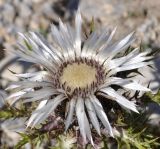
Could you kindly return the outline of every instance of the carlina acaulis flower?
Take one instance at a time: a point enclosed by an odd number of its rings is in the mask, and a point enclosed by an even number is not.
[[[12,94],[7,98],[8,102],[12,105],[21,99],[24,103],[31,102],[39,102],[39,105],[33,113],[28,121],[27,126],[32,128],[46,120],[51,114],[58,114],[54,113],[55,109],[65,101],[67,109],[66,107],[65,130],[66,132],[73,121],[73,117],[75,117],[78,123],[81,136],[85,143],[88,139],[93,144],[91,124],[99,135],[101,134],[101,124],[107,129],[108,133],[111,137],[114,137],[112,128],[97,95],[103,96],[107,100],[112,100],[118,103],[122,108],[133,111],[138,113],[135,103],[127,99],[119,93],[117,92],[117,87],[122,88],[126,90],[150,91],[150,89],[144,87],[130,77],[123,78],[117,75],[119,72],[134,71],[134,70],[151,64],[152,56],[148,56],[150,52],[149,50],[139,54],[139,48],[137,48],[125,56],[117,56],[117,54],[125,51],[135,39],[134,32],[128,35],[115,43],[111,44],[111,41],[116,29],[112,31],[105,30],[101,33],[95,31],[91,33],[87,39],[84,39],[81,33],[82,20],[80,12],[78,11],[75,18],[75,29],[70,26],[63,24],[61,20],[59,22],[59,28],[51,24],[51,31],[53,38],[53,43],[49,44],[42,36],[37,33],[31,32],[27,34],[19,33],[23,40],[18,43],[18,50],[11,50],[23,60],[37,64],[43,67],[43,70],[34,73],[16,74],[20,79],[21,81],[12,83],[7,89],[12,90]]]

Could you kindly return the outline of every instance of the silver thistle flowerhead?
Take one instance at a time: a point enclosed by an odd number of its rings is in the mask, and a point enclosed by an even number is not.
[[[22,79],[20,82],[15,82],[8,87],[8,90],[16,90],[7,99],[10,104],[12,105],[20,99],[25,103],[38,101],[40,103],[32,114],[27,124],[27,127],[34,127],[47,119],[52,114],[56,115],[58,111],[56,109],[64,102],[66,106],[65,130],[67,131],[74,120],[78,122],[79,129],[84,142],[88,140],[93,144],[92,134],[90,126],[92,126],[100,136],[101,132],[100,125],[102,124],[107,130],[110,136],[114,137],[111,125],[101,103],[98,98],[98,94],[108,100],[112,100],[118,103],[122,108],[133,111],[138,113],[135,103],[127,99],[119,93],[117,92],[118,88],[122,88],[126,90],[150,91],[149,89],[141,85],[132,78],[125,78],[119,75],[119,72],[131,71],[152,64],[149,60],[153,57],[148,56],[149,51],[139,53],[139,49],[137,48],[125,56],[117,57],[120,52],[124,52],[128,47],[135,40],[134,33],[128,35],[119,41],[113,44],[109,44],[116,30],[115,28],[112,32],[105,31],[100,34],[96,32],[92,32],[90,36],[86,39],[82,38],[81,33],[82,18],[79,12],[77,12],[75,20],[75,29],[68,26],[59,21],[59,29],[53,25],[51,27],[53,39],[53,45],[49,44],[43,37],[34,32],[30,32],[29,35],[20,34],[25,43],[18,43],[19,48],[18,50],[12,51],[22,59],[26,61],[41,65],[44,69],[38,72],[21,74],[15,74]]]

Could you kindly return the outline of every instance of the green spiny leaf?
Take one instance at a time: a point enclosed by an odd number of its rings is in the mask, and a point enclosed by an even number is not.
[[[0,111],[0,119],[7,119],[13,117],[13,115],[11,111],[7,111],[4,110]]]
[[[23,146],[29,142],[30,142],[30,139],[27,135],[20,133],[17,134],[21,134],[20,135],[22,138],[17,144],[14,148],[15,149],[21,149],[22,147]]]

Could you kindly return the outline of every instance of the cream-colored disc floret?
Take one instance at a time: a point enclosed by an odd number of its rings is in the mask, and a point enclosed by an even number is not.
[[[95,67],[90,66],[84,63],[74,63],[72,64],[68,64],[63,70],[62,76],[61,76],[60,80],[62,84],[66,83],[67,86],[71,88],[71,90],[74,90],[76,88],[86,88],[86,87],[91,85],[92,83],[96,81],[96,76],[97,72]]]

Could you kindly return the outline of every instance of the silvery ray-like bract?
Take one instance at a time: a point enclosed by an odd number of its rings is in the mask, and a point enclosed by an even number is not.
[[[81,34],[82,27],[82,19],[80,14],[78,11],[75,18],[75,29],[70,26],[63,24],[61,20],[59,22],[59,28],[53,25],[51,27],[51,31],[53,38],[53,43],[49,44],[42,36],[36,33],[32,32],[26,35],[19,33],[23,40],[18,43],[18,50],[11,50],[23,60],[37,64],[44,68],[39,71],[32,73],[16,74],[16,76],[21,77],[20,81],[12,83],[7,89],[12,91],[12,94],[7,98],[8,102],[12,105],[21,99],[24,103],[31,102],[38,102],[39,104],[27,122],[27,126],[32,128],[46,120],[48,116],[54,113],[58,106],[59,106],[64,102],[66,103],[65,124],[66,131],[74,121],[78,122],[80,133],[85,143],[88,139],[93,144],[92,134],[90,126],[92,125],[100,136],[101,130],[100,128],[104,126],[110,136],[114,137],[111,125],[101,103],[98,98],[97,94],[109,100],[112,100],[118,103],[122,108],[133,111],[138,113],[135,103],[136,102],[130,101],[120,94],[114,87],[115,86],[122,88],[126,91],[130,90],[141,91],[150,91],[149,89],[141,85],[130,77],[130,78],[119,77],[117,74],[121,72],[131,71],[151,64],[152,57],[148,56],[150,51],[146,51],[140,54],[138,48],[123,56],[116,56],[121,52],[125,51],[135,39],[133,32],[115,43],[111,44],[111,41],[116,29],[113,29],[113,31],[103,30],[103,32],[92,32],[86,40]]]

